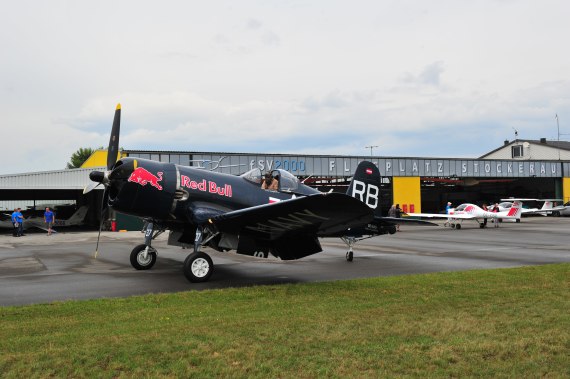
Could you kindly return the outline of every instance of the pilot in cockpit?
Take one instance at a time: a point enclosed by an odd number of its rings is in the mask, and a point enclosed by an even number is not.
[[[268,171],[265,175],[261,188],[264,189],[272,190],[273,191],[277,191],[278,189],[279,179],[279,175],[275,171],[275,175],[271,175]]]

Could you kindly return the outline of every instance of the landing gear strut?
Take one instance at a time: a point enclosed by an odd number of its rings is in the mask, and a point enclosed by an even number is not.
[[[353,260],[353,247],[356,242],[356,239],[353,237],[341,237],[342,241],[346,243],[349,249],[346,254],[346,259],[348,262],[352,262]]]

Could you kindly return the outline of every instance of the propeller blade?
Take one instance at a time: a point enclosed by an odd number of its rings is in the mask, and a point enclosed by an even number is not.
[[[87,185],[86,185],[83,191],[83,193],[84,195],[90,192],[102,183],[93,182]]]
[[[122,105],[118,104],[115,112],[109,144],[107,152],[107,170],[111,170],[117,160],[117,157],[119,145],[120,124],[121,112],[121,106]]]
[[[95,253],[94,254],[94,258],[96,259],[98,254],[98,250],[100,239],[100,237],[104,221],[104,216],[108,199],[108,188],[106,187],[103,194],[100,212],[100,222],[97,240]]]

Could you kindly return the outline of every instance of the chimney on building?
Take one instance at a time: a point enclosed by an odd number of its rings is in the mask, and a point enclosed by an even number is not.
[[[508,144],[510,143],[509,140],[504,140],[504,146],[510,145]]]

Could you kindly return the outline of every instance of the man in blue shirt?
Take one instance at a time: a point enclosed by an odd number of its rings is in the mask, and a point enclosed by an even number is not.
[[[46,224],[48,231],[48,235],[49,237],[52,233],[52,229],[51,228],[54,222],[55,217],[53,212],[51,211],[49,207],[46,207],[45,209],[44,216],[44,220]]]
[[[447,204],[445,208],[446,214],[450,214],[450,212],[453,208],[452,209],[452,204],[451,202],[447,202]],[[451,222],[451,218],[449,218],[448,217],[447,222],[444,223],[444,226],[449,226]]]
[[[12,222],[14,226],[14,236],[19,237],[23,235],[23,224],[24,218],[21,212],[21,208],[16,208],[12,214],[11,216]]]
[[[11,215],[11,221],[13,225],[13,236],[16,237],[18,236],[18,224],[16,216],[17,214],[17,208],[15,208],[13,213]]]

